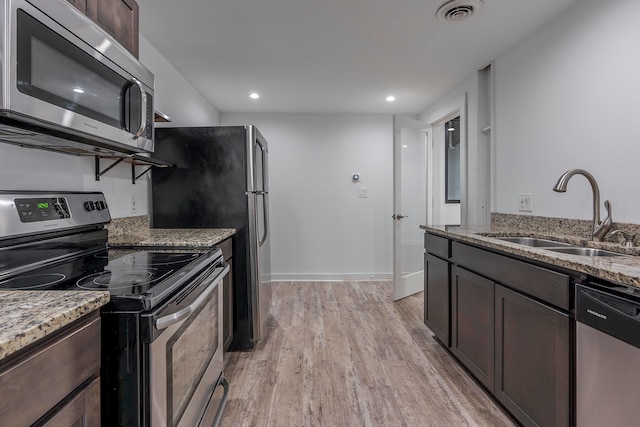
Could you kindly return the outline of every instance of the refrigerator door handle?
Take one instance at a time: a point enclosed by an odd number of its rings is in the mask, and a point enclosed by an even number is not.
[[[267,199],[268,193],[264,192],[260,192],[261,197],[262,195],[263,211],[263,216],[264,224],[263,235],[260,240],[259,243],[259,248],[263,245],[266,240],[268,236],[268,230],[269,226],[268,217],[268,210]]]

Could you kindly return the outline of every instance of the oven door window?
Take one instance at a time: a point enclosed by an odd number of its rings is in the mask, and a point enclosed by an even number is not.
[[[141,121],[139,104],[142,100],[138,86],[129,81],[92,56],[23,11],[17,10],[17,88],[21,92],[46,102],[96,120],[120,129],[137,129]]]
[[[210,300],[179,329],[169,341],[167,345],[167,391],[168,425],[173,426],[177,425],[192,397],[205,372],[218,349],[218,311],[219,307],[218,292],[213,292]]]

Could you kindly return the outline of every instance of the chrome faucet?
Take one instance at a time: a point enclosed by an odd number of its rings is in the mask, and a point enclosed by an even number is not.
[[[613,223],[611,216],[611,208],[609,200],[605,200],[604,205],[607,212],[607,216],[602,222],[600,219],[600,195],[598,185],[594,177],[588,172],[582,169],[571,169],[564,173],[558,180],[553,190],[557,192],[566,192],[566,188],[569,180],[575,175],[578,174],[584,176],[589,182],[592,188],[593,196],[593,220],[592,235],[591,239],[595,241],[602,241],[606,234],[611,230]]]

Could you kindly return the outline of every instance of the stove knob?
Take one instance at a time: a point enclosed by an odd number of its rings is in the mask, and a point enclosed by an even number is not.
[[[85,211],[86,210],[90,212],[96,209],[96,206],[93,201],[86,201],[84,204]]]
[[[95,202],[96,209],[100,211],[106,209],[106,207],[107,207],[105,202],[100,200]]]

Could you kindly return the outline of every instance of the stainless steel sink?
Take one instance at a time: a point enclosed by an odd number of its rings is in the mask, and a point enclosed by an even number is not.
[[[496,239],[500,240],[515,243],[532,247],[542,248],[565,247],[570,247],[571,245],[567,243],[538,238],[528,237],[502,237]]]
[[[566,254],[583,256],[598,257],[623,256],[623,254],[618,253],[600,249],[580,247],[556,247],[554,248],[546,248],[547,250],[559,253],[564,253]]]

